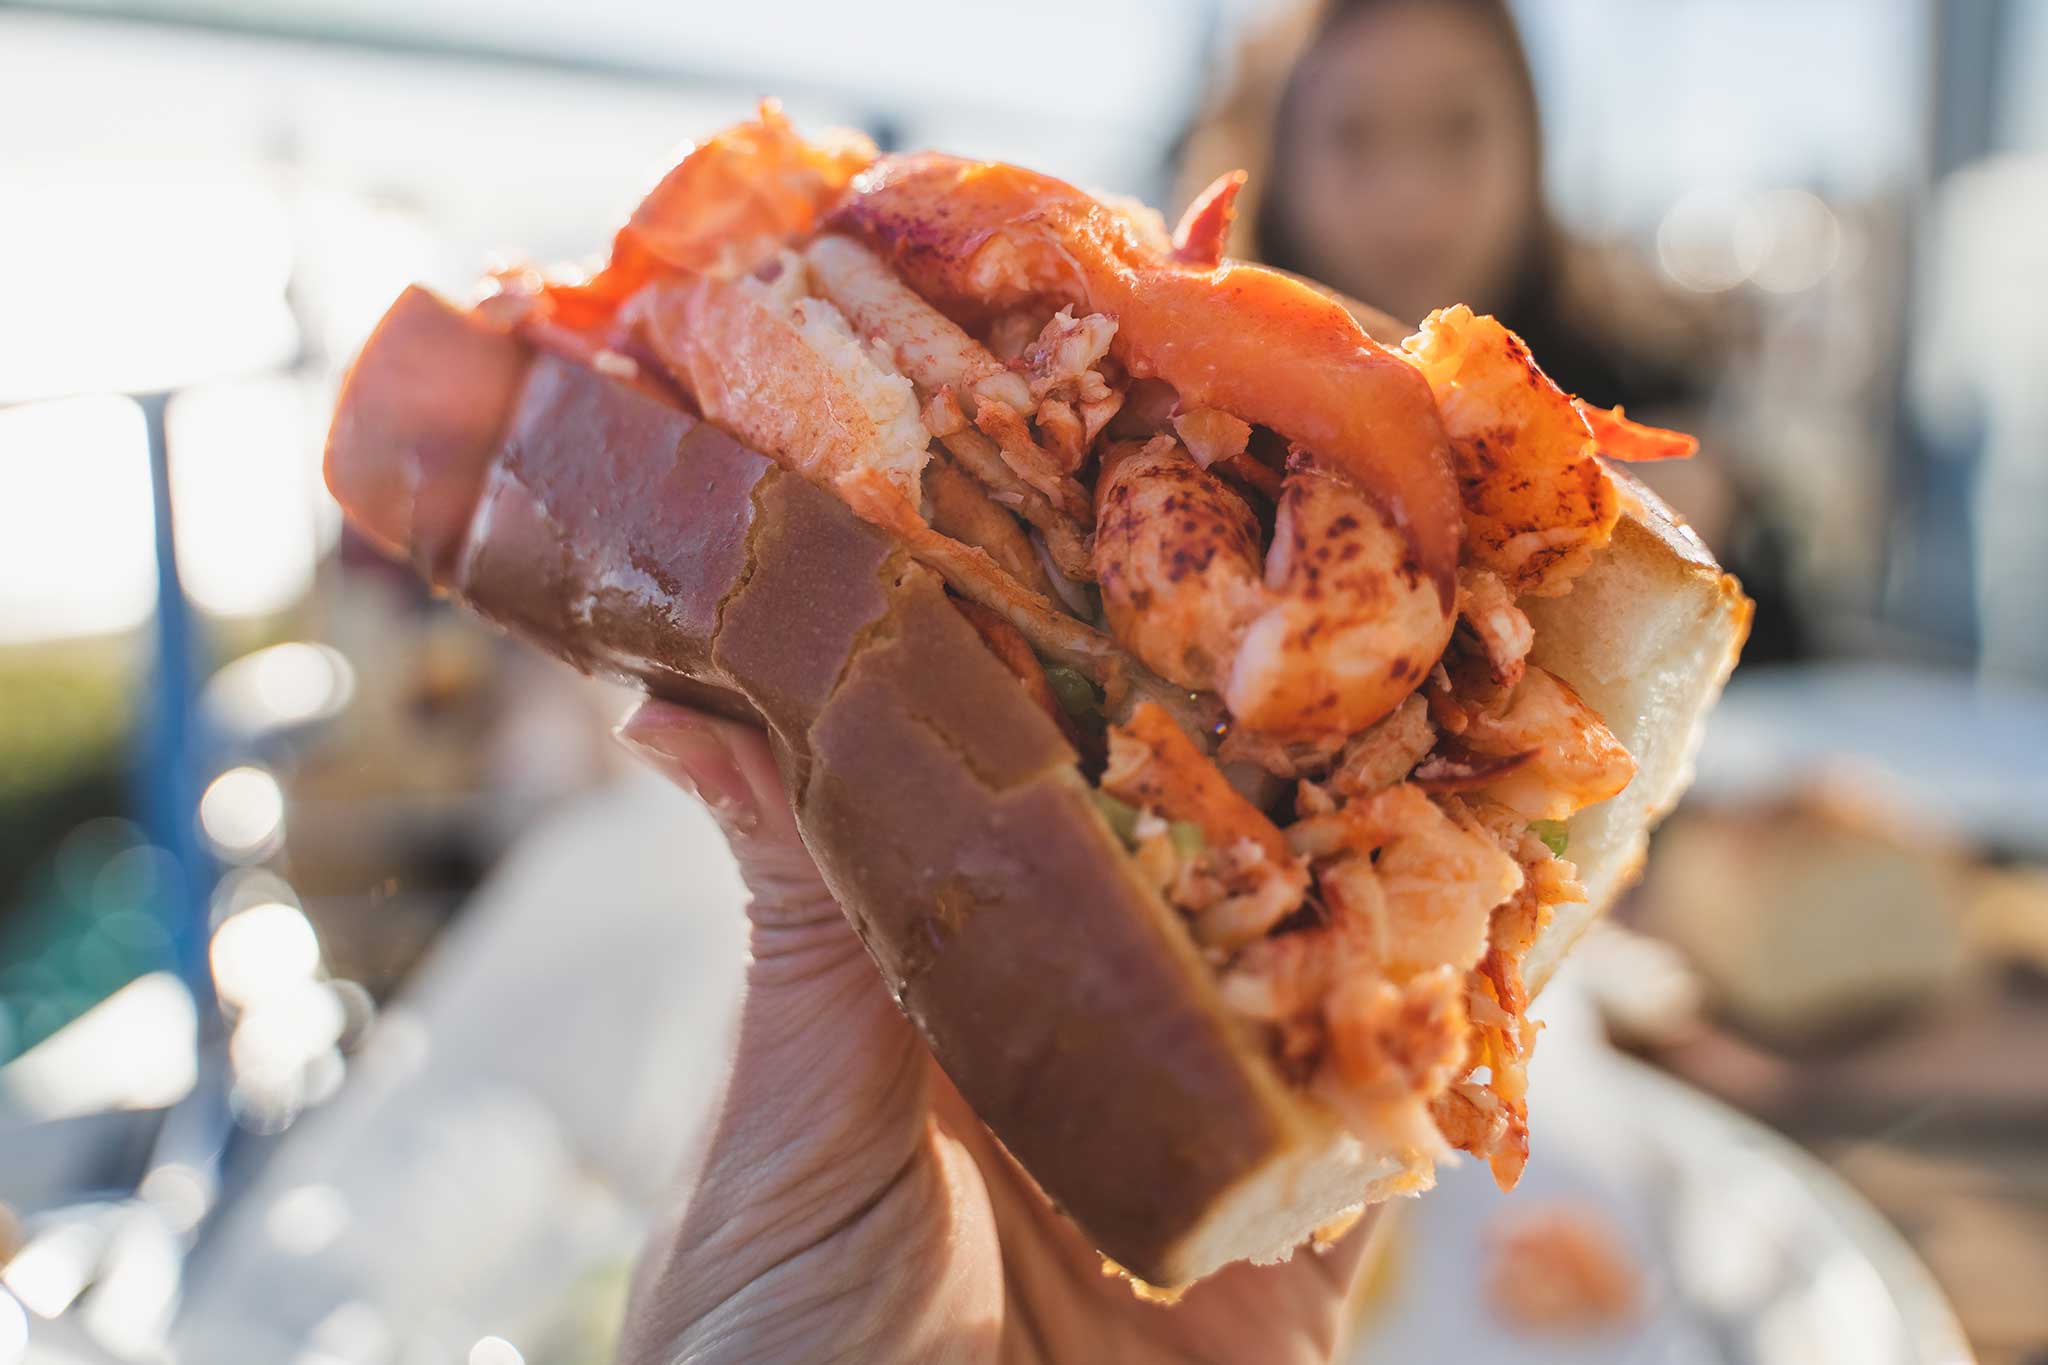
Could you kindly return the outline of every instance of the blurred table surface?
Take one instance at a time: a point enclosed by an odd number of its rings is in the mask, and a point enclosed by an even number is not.
[[[1491,1365],[1706,1365],[1897,1365],[1954,1365],[1971,1358],[1962,1326],[1905,1239],[1841,1179],[1781,1135],[1650,1065],[1619,1055],[1607,1042],[1596,1010],[1569,963],[1537,1004],[1545,1028],[1531,1068],[1531,1161],[1516,1189],[1504,1195],[1484,1166],[1468,1162],[1440,1169],[1438,1186],[1419,1201],[1399,1206],[1379,1290],[1367,1307],[1356,1365],[1382,1361],[1484,1361]],[[1497,1285],[1503,1236],[1549,1214],[1587,1228],[1630,1267],[1632,1308],[1579,1323],[1534,1324],[1504,1310]],[[1539,1255],[1567,1255],[1556,1242],[1539,1242]]]
[[[1965,673],[1871,663],[1842,663],[1738,671],[1712,718],[1698,765],[1694,797],[1720,802],[1781,790],[1788,783],[1839,771],[1890,793],[1936,830],[1957,833],[1998,851],[2048,859],[2048,692],[1982,683]]]
[[[1938,1130],[1888,1138],[1818,1141],[1814,1149],[1900,1229],[1941,1284],[1983,1365],[2041,1365],[2048,1360],[2048,1155],[2038,1132],[2029,1140],[1944,1142]]]
[[[1785,1054],[1725,1028],[1710,1029],[1650,1054],[1659,1065],[1808,1146],[1852,1184],[1900,1229],[1942,1285],[1984,1365],[2041,1365],[2048,1360],[2048,994],[2037,985],[1984,992],[1912,1016],[1857,1044]]]
[[[2048,984],[2018,973],[1988,977],[1969,991],[1894,1021],[1855,1043],[1780,1051],[1721,1026],[1654,1051],[1657,1063],[1802,1142],[1830,1163],[1900,1228],[1944,1287],[1985,1365],[2041,1365],[2048,1360]],[[2048,693],[1980,683],[1968,675],[1874,664],[1841,664],[1739,672],[1710,728],[1694,795],[1716,802],[1741,802],[1823,774],[1848,773],[1895,798],[1913,820],[1989,852],[2048,861]]]

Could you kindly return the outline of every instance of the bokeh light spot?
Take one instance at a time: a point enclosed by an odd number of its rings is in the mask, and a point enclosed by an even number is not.
[[[316,934],[303,912],[287,903],[274,902],[253,906],[226,919],[214,934],[209,954],[217,991],[223,1000],[245,1008],[264,997],[308,982],[320,966],[320,951]]]
[[[224,772],[212,782],[201,798],[198,816],[203,833],[222,855],[236,860],[262,857],[274,848],[281,834],[284,813],[282,792],[273,776],[262,768],[238,767]]]
[[[0,1365],[19,1365],[26,1360],[29,1328],[26,1313],[14,1297],[4,1291],[0,1291]]]
[[[524,1365],[524,1355],[507,1340],[496,1336],[487,1336],[475,1342],[468,1355],[468,1365]]]
[[[288,1255],[311,1256],[331,1245],[346,1229],[352,1216],[341,1192],[330,1184],[307,1184],[285,1191],[272,1201],[264,1216],[264,1227],[271,1241]]]

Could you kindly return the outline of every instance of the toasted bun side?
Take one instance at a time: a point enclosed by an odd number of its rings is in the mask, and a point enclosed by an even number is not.
[[[1523,602],[1535,630],[1532,660],[1568,681],[1604,720],[1638,763],[1636,777],[1622,793],[1570,820],[1568,857],[1577,865],[1590,897],[1584,903],[1561,906],[1530,952],[1526,972],[1532,990],[1542,988],[1577,938],[1640,873],[1650,832],[1689,785],[1706,717],[1731,672],[1749,628],[1752,605],[1691,529],[1639,481],[1617,470],[1625,505],[1611,544],[1563,597]]]

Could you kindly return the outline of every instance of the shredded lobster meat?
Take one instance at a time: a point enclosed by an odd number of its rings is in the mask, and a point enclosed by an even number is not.
[[[1308,879],[1278,827],[1232,786],[1161,705],[1140,703],[1125,724],[1110,728],[1108,763],[1101,780],[1102,790],[1142,810],[1195,825],[1213,856],[1215,877],[1224,894],[1212,902],[1194,906],[1194,937],[1206,947],[1229,949],[1256,939],[1298,906]]]
[[[921,420],[952,457],[983,486],[992,500],[1014,512],[1043,536],[1053,561],[1063,575],[1072,580],[1093,580],[1092,540],[1071,516],[1052,505],[1041,493],[1020,481],[1004,462],[997,446],[979,431],[968,428],[950,389],[942,389],[926,401]]]
[[[1457,605],[1461,625],[1469,630],[1483,652],[1495,684],[1512,688],[1521,678],[1526,658],[1534,642],[1534,631],[1526,615],[1516,605],[1500,575],[1485,569],[1460,569]]]
[[[1368,973],[1352,973],[1334,986],[1325,1012],[1333,1079],[1341,1086],[1346,1105],[1398,1103],[1414,1095],[1440,1094],[1465,1067],[1467,1021],[1462,973],[1444,964],[1401,981]]]
[[[1056,593],[1023,527],[981,484],[949,459],[934,457],[924,471],[923,491],[930,507],[929,520],[934,530],[959,542],[985,551],[998,567],[1023,586],[1049,599]]]
[[[1522,871],[1522,883],[1514,895],[1494,908],[1487,950],[1471,978],[1473,1031],[1471,1066],[1488,1068],[1486,1082],[1462,1081],[1457,1098],[1438,1101],[1435,1111],[1448,1141],[1488,1161],[1500,1188],[1513,1189],[1528,1159],[1527,1068],[1538,1028],[1527,1014],[1530,999],[1523,973],[1526,956],[1557,906],[1586,898],[1574,865],[1550,850],[1513,809],[1480,799],[1458,807],[1459,818],[1470,828],[1485,831],[1515,859]],[[1466,1111],[1475,1106],[1490,1116],[1483,1133],[1462,1130],[1454,1137],[1453,1126],[1471,1122]]]
[[[1510,775],[1539,758],[1540,750],[1533,748],[1497,754],[1479,753],[1466,746],[1459,736],[1446,736],[1430,756],[1413,770],[1409,778],[1432,796],[1485,789],[1496,786]]]
[[[996,358],[988,349],[909,288],[867,247],[842,235],[827,234],[814,239],[803,256],[821,292],[857,326],[879,352],[903,372],[926,398],[948,390],[969,421],[995,444],[1012,473],[1063,512],[1085,520],[1089,504],[1086,492],[1068,476],[1073,468],[1039,442],[1025,421],[1035,411],[1040,395],[1037,386]],[[1049,344],[1069,361],[1090,362],[1101,354],[1082,358],[1072,352],[1087,349],[1087,336],[1073,345]],[[1097,375],[1095,398],[1108,397]]]
[[[1114,319],[1103,313],[1090,313],[1076,319],[1070,306],[1061,308],[1043,327],[1037,337],[1011,364],[1027,378],[1031,394],[1036,403],[1055,397],[1071,402],[1087,403],[1107,400],[1115,393],[1100,371],[1118,327]]]
[[[1341,754],[1329,779],[1332,789],[1348,797],[1367,797],[1399,782],[1416,769],[1435,744],[1436,733],[1429,720],[1427,706],[1420,696],[1411,695],[1394,713],[1352,739]]]
[[[1385,916],[1382,956],[1389,965],[1411,971],[1442,963],[1469,970],[1485,951],[1490,910],[1519,887],[1523,877],[1517,865],[1492,840],[1463,827],[1414,783],[1402,783],[1363,799],[1348,801],[1330,814],[1300,818],[1285,831],[1290,844],[1306,858],[1370,870],[1376,909]],[[1353,883],[1325,884],[1324,892],[1349,897]]]

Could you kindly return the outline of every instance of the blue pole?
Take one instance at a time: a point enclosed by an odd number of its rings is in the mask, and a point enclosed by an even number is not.
[[[159,909],[171,943],[175,968],[187,984],[198,1007],[202,1039],[220,1027],[208,964],[208,906],[218,871],[200,841],[196,817],[209,751],[199,706],[200,629],[179,577],[170,488],[165,417],[169,393],[137,396],[145,418],[153,489],[157,578],[154,653],[134,788],[137,813],[152,842],[170,852],[179,872]]]

